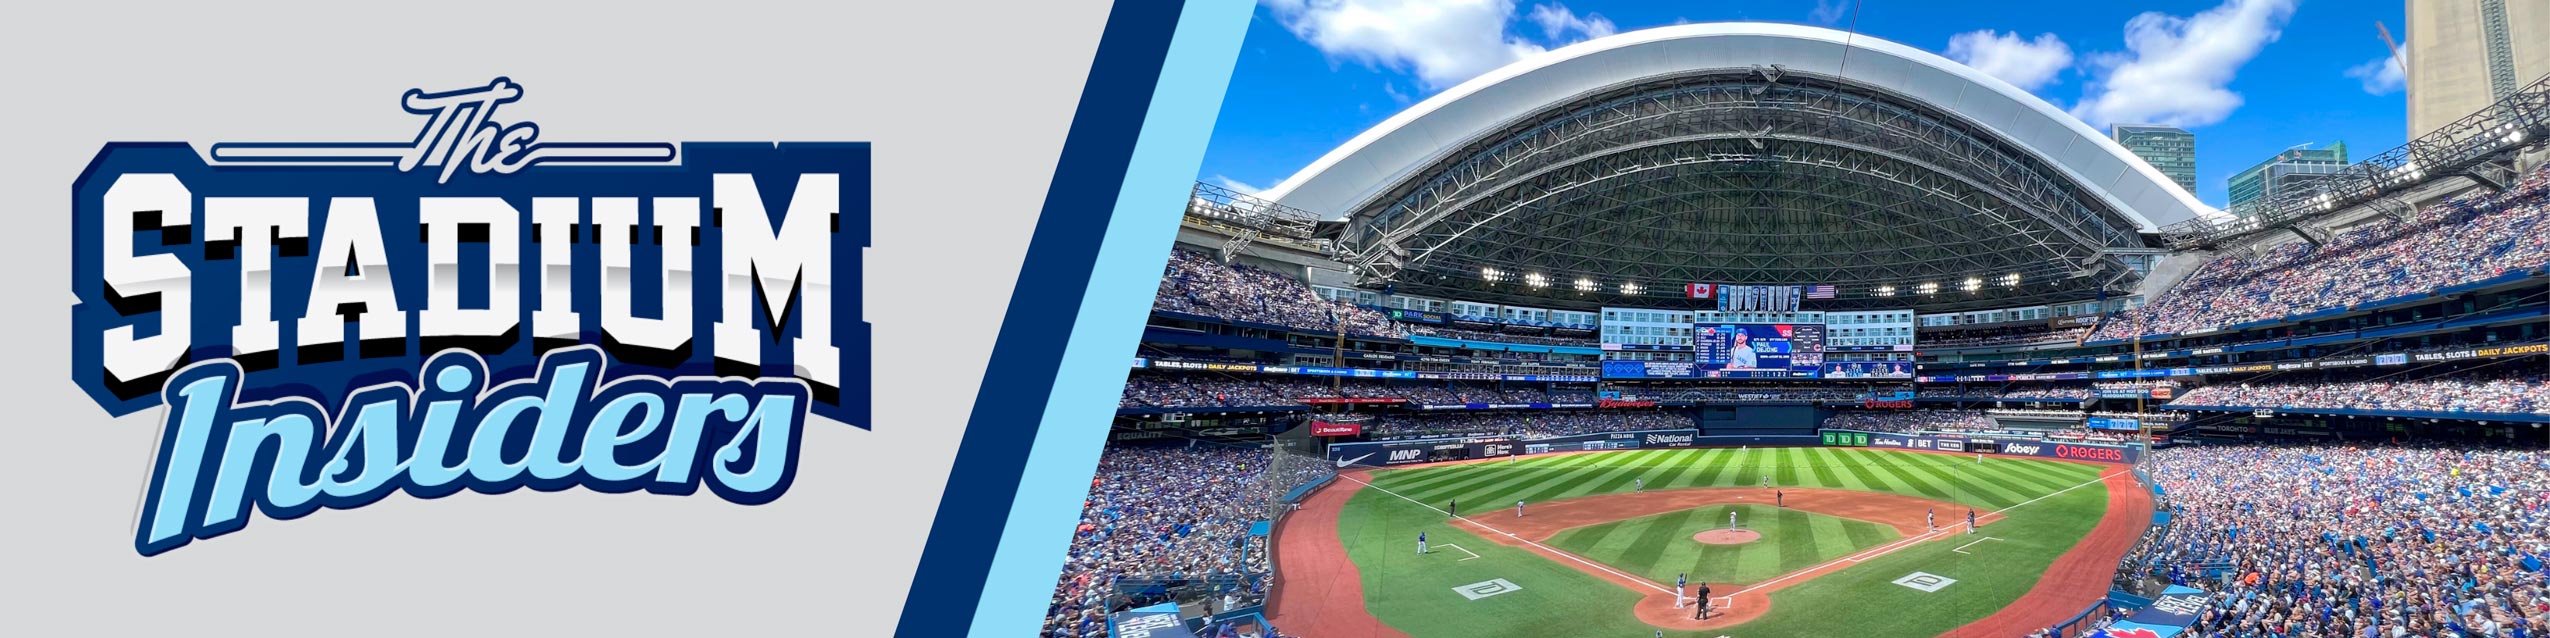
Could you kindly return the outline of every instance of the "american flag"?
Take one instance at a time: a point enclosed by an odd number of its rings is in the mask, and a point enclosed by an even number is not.
[[[1835,286],[1831,285],[1809,285],[1806,291],[1804,297],[1808,299],[1835,299],[1837,290]]]

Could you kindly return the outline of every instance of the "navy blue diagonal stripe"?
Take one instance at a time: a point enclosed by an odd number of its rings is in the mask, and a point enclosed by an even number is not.
[[[1016,491],[1091,272],[1183,8],[1177,0],[1119,0],[1113,5],[1025,259],[897,628],[897,636],[917,636],[928,627],[952,636],[971,623]]]

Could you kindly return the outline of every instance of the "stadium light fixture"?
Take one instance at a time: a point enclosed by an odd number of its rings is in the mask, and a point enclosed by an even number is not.
[[[1481,270],[1483,279],[1489,282],[1494,282],[1499,281],[1504,274],[1493,268],[1484,268]]]
[[[1974,277],[1970,277],[1961,282],[1961,289],[1970,292],[1978,291],[1982,284],[1982,279]]]
[[[1619,288],[1620,294],[1631,296],[1639,295],[1643,289],[1639,285],[1633,282],[1624,282]]]
[[[2017,273],[2011,273],[2004,276],[2001,281],[2001,285],[2008,287],[2017,287],[2021,281],[2021,274]]]
[[[1936,293],[1940,286],[1935,282],[1925,282],[1915,287],[1918,293],[1924,295],[1931,295]]]
[[[1891,285],[1881,286],[1876,288],[1876,296],[1883,297],[1893,297],[1896,293],[1896,288]]]
[[[1539,273],[1527,273],[1524,277],[1526,283],[1532,287],[1537,288],[1547,288],[1549,283],[1547,278]]]
[[[1598,289],[1597,283],[1589,279],[1581,278],[1574,282],[1575,290],[1582,292],[1591,292]]]

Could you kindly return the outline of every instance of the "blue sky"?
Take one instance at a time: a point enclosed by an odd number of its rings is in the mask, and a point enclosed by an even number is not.
[[[2104,121],[2156,121],[2183,125],[2198,134],[2198,198],[2221,207],[2227,177],[2296,144],[2347,142],[2351,161],[2395,147],[2406,139],[2405,100],[2375,26],[2376,20],[2404,34],[2402,0],[2166,0],[2143,2],[1983,2],[1952,0],[1868,0],[1857,5],[1856,31],[1947,55],[2016,84],[2104,130]],[[1428,0],[1265,0],[1257,7],[1198,179],[1248,188],[1272,186],[1351,137],[1413,103],[1481,72],[1531,53],[1606,34],[1687,22],[1768,21],[1846,28],[1854,24],[1850,0],[1770,0],[1739,2]]]

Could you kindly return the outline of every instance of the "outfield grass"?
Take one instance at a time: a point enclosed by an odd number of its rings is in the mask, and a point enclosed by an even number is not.
[[[1891,526],[1765,505],[1721,504],[1569,529],[1551,538],[1546,544],[1660,583],[1670,583],[1685,573],[1693,582],[1754,583],[1811,566],[1901,537]],[[1700,531],[1726,528],[1730,511],[1740,516],[1741,527],[1763,534],[1759,540],[1743,544],[1707,545],[1692,539]]]
[[[1456,498],[1472,513],[1510,508],[1516,499],[1544,502],[1591,494],[1625,492],[1641,477],[1649,490],[1695,487],[1755,485],[1767,473],[1776,485],[1889,492],[1965,504],[1991,512],[2043,497],[1983,528],[1989,540],[1958,554],[1952,551],[1968,541],[1922,543],[1774,593],[1771,613],[1746,625],[1681,636],[1933,636],[1993,613],[2025,593],[2054,560],[2094,528],[2106,506],[2106,491],[2095,486],[2049,494],[2097,480],[2103,468],[1996,456],[1979,465],[1970,457],[1860,449],[1780,448],[1648,450],[1536,457],[1504,462],[1381,471],[1349,502],[1338,528],[1349,555],[1361,571],[1366,607],[1381,620],[1416,637],[1581,636],[1651,637],[1654,629],[1632,618],[1629,609],[1643,595],[1542,556],[1482,539],[1447,524],[1441,508]],[[1959,580],[1934,594],[1894,585],[1891,581],[1916,570]],[[1466,599],[1452,588],[1495,578],[1507,579],[1520,589],[1479,600]],[[1437,546],[1434,554],[1415,555],[1414,539],[1423,530]],[[1469,552],[1445,550],[1448,543]]]

